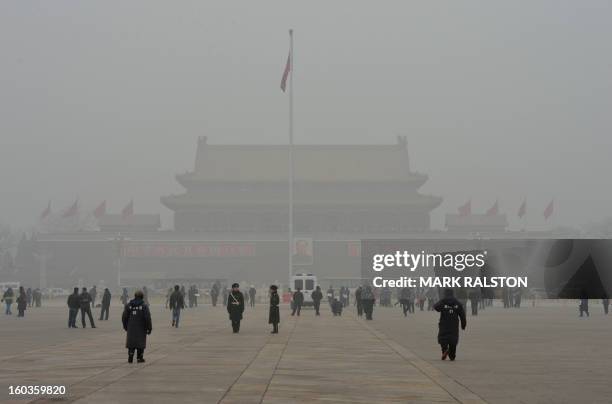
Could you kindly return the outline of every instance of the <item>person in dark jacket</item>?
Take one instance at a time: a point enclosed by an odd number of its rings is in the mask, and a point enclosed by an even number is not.
[[[147,335],[151,334],[152,330],[152,323],[149,309],[144,300],[144,295],[142,291],[136,291],[134,299],[127,304],[122,315],[123,330],[127,331],[126,342],[126,347],[128,350],[128,363],[132,363],[135,349],[137,354],[137,362],[141,363],[145,362],[143,355],[146,347],[146,343]]]
[[[244,310],[244,298],[242,293],[240,292],[238,283],[234,283],[230,292],[227,299],[226,305],[232,325],[233,333],[238,333],[240,328],[240,324]]]
[[[269,319],[269,324],[272,324],[273,326],[272,334],[278,334],[278,325],[280,321],[280,315],[279,308],[280,300],[279,296],[277,292],[278,287],[275,285],[270,285],[270,296]]]
[[[366,316],[366,320],[372,320],[373,310],[374,304],[376,299],[374,293],[369,285],[362,290],[361,295],[361,300],[364,312]]]
[[[297,288],[297,290],[293,295],[293,307],[292,314],[290,315],[294,316],[297,313],[298,316],[300,316],[301,308],[304,302],[304,296],[300,288]]]
[[[21,286],[19,290],[19,294],[16,300],[17,303],[18,315],[17,317],[24,317],[25,315],[25,311],[27,308],[28,302],[27,298],[27,294],[23,286]]]
[[[185,304],[183,295],[180,291],[179,285],[175,285],[174,290],[170,297],[169,302],[169,309],[172,310],[172,327],[179,328],[179,322],[180,318],[181,310],[185,308]]]
[[[318,316],[320,315],[320,304],[323,297],[323,295],[320,286],[317,286],[315,290],[315,291],[312,292],[311,297],[313,301],[313,305],[315,310],[315,315]]]
[[[28,307],[32,307],[33,293],[33,292],[31,288],[29,288],[26,290],[27,302]]]
[[[584,289],[583,289],[580,294],[580,300],[579,309],[580,317],[583,317],[583,314],[586,313],[586,316],[589,317],[589,297],[588,292]]]
[[[363,313],[363,307],[361,298],[362,292],[363,291],[362,286],[360,286],[356,289],[355,294],[355,304],[357,309],[357,313],[358,317],[362,317]]]
[[[256,289],[254,286],[255,285],[251,285],[248,291],[249,297],[250,307],[254,308],[255,307]]]
[[[215,283],[211,289],[210,292],[211,300],[213,308],[214,307],[216,307],[217,301],[219,294],[219,284],[217,283]]]
[[[97,295],[97,289],[95,285],[90,289],[89,293],[91,297],[91,307],[97,307],[95,306]]]
[[[100,316],[99,320],[108,320],[110,304],[111,302],[111,294],[108,288],[105,288],[103,294],[101,302],[101,309]]]
[[[481,294],[480,289],[476,288],[471,291],[468,294],[470,302],[471,310],[472,315],[474,316],[478,315],[478,304],[481,299]]]
[[[91,328],[96,328],[94,322],[91,310],[91,304],[92,300],[90,295],[87,290],[87,288],[83,287],[82,292],[79,296],[81,314],[82,324],[82,328],[86,328],[86,315],[89,317]]]
[[[74,294],[69,295],[67,300],[67,304],[69,309],[68,328],[77,328],[76,324],[76,320],[80,306],[80,298],[78,290],[78,287],[75,287],[73,293]]]
[[[338,298],[334,298],[334,300],[332,304],[332,312],[334,316],[341,316],[342,314],[343,304]]]
[[[1,301],[5,303],[6,307],[5,312],[6,315],[12,315],[11,307],[13,303],[14,295],[13,289],[10,286],[4,293],[2,298]]]
[[[440,313],[439,325],[438,342],[440,344],[442,352],[442,361],[448,356],[452,362],[456,357],[456,348],[459,338],[459,331],[458,329],[460,321],[462,330],[466,329],[466,319],[464,307],[454,296],[452,289],[445,289],[444,298],[434,305],[434,309]]]

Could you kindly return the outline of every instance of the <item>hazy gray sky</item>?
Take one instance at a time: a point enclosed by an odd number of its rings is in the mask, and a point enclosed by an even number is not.
[[[433,226],[441,227],[444,215],[472,197],[474,211],[484,211],[499,197],[501,210],[509,213],[513,227],[519,203],[527,196],[529,224],[542,225],[541,211],[553,196],[556,202],[554,223],[576,225],[612,215],[612,193],[608,177],[612,171],[612,3],[608,1],[464,1],[460,2],[354,1],[90,1],[0,1],[0,221],[20,226],[32,225],[50,198],[56,211],[67,206],[79,195],[84,207],[92,209],[105,198],[111,211],[119,211],[133,196],[137,213],[161,212],[167,222],[170,212],[159,203],[159,196],[180,191],[173,174],[192,168],[197,135],[208,135],[211,143],[279,143],[287,140],[287,98],[278,87],[288,49],[287,28],[295,28],[295,110],[297,143],[390,143],[398,134],[407,135],[413,168],[431,176],[422,190],[446,198],[433,215]]]

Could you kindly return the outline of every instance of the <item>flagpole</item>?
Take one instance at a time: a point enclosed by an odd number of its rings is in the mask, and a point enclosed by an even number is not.
[[[293,234],[294,230],[293,215],[293,205],[294,191],[293,187],[294,179],[294,167],[293,144],[293,78],[294,74],[293,51],[293,30],[289,29],[290,51],[289,96],[289,241],[289,283],[291,287],[291,280],[293,273]]]

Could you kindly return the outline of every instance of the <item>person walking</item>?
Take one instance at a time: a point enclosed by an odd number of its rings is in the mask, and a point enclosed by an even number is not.
[[[373,309],[375,301],[375,296],[372,290],[371,286],[367,285],[361,294],[362,305],[366,316],[366,320],[373,320]]]
[[[19,290],[19,294],[16,301],[17,303],[18,314],[17,317],[23,318],[25,315],[25,311],[27,308],[28,302],[27,298],[27,294],[23,286],[21,286]]]
[[[464,307],[460,301],[455,298],[452,289],[446,289],[444,293],[444,298],[434,305],[434,309],[440,313],[438,339],[442,352],[442,361],[448,357],[453,362],[456,357],[456,349],[459,338],[459,322],[461,325],[461,329],[465,331],[466,325],[466,317]]]
[[[315,314],[316,316],[320,316],[320,304],[323,297],[323,295],[320,286],[317,286],[315,290],[315,291],[312,292],[311,297],[313,301],[313,305],[315,310]]]
[[[179,285],[174,285],[174,291],[171,295],[169,301],[169,307],[172,312],[172,327],[179,328],[179,322],[180,318],[181,310],[185,308],[185,304],[183,295],[180,291]]]
[[[255,285],[251,285],[248,291],[249,297],[250,307],[254,308],[255,306],[256,288],[253,286]]]
[[[128,363],[133,363],[134,351],[136,351],[137,357],[137,363],[145,363],[144,352],[146,345],[147,335],[150,335],[152,331],[152,322],[149,308],[144,299],[144,293],[141,291],[137,291],[134,298],[125,307],[122,316],[123,329],[127,332],[126,341],[126,347],[128,350]]]
[[[293,307],[292,314],[290,315],[294,316],[297,311],[297,316],[300,316],[301,308],[304,302],[304,296],[300,288],[297,288],[297,290],[293,295]]]
[[[12,315],[11,307],[13,303],[14,295],[13,289],[10,286],[4,293],[2,298],[0,301],[5,303],[5,308],[6,306],[5,313],[7,315]]]

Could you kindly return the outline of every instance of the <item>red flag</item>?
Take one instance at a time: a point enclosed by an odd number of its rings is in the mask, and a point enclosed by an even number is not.
[[[122,216],[124,220],[133,215],[134,211],[133,206],[133,200],[131,200],[124,208],[122,211]]]
[[[543,213],[545,220],[549,220],[547,219],[553,214],[554,208],[554,200],[551,200],[551,201],[545,209]]]
[[[522,204],[520,206],[518,212],[518,217],[521,218],[526,215],[526,200],[524,200]]]
[[[65,210],[62,216],[63,218],[72,217],[78,214],[78,197],[73,204],[68,208]]]
[[[285,93],[286,89],[287,80],[291,70],[291,53],[289,53],[286,63],[286,65],[283,74],[280,86],[281,90]]]
[[[94,210],[93,214],[96,219],[98,219],[104,215],[106,214],[106,201],[104,201]]]
[[[498,200],[496,200],[493,206],[487,210],[486,215],[491,216],[493,216],[498,215],[499,209],[498,204]]]
[[[471,215],[471,199],[470,199],[463,205],[458,208],[458,212],[460,216],[466,216]]]
[[[49,199],[46,209],[42,212],[40,216],[40,220],[43,220],[47,218],[51,213],[51,202]]]

